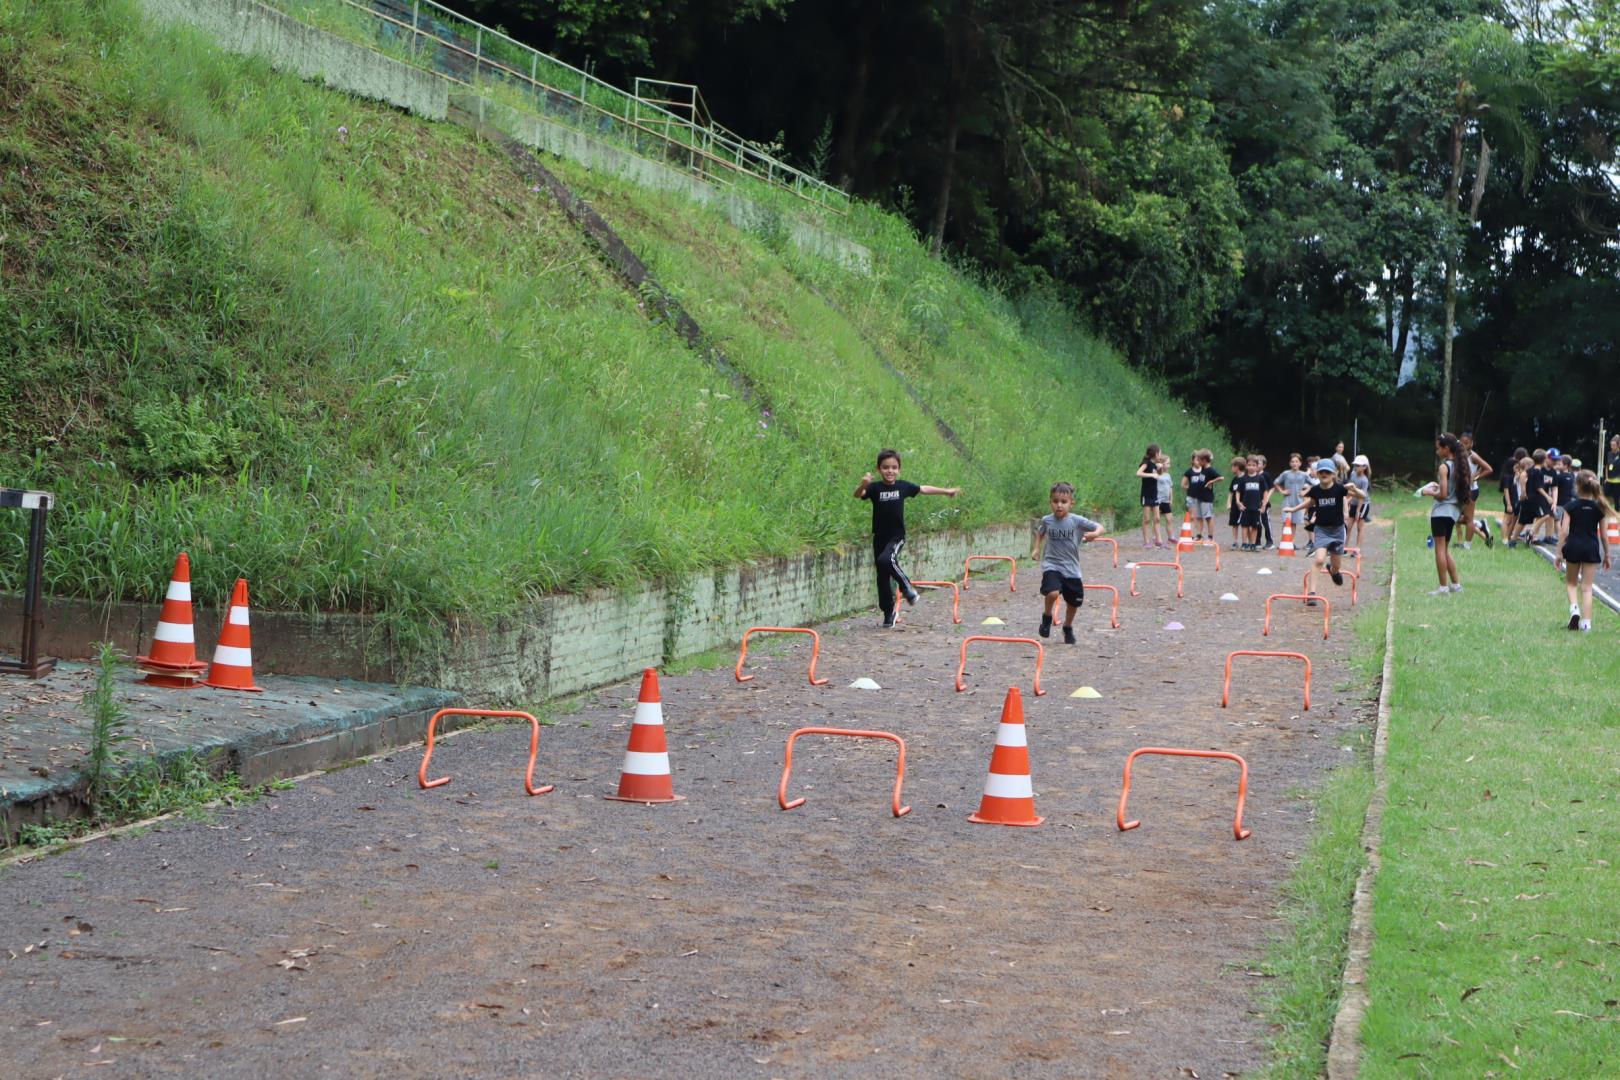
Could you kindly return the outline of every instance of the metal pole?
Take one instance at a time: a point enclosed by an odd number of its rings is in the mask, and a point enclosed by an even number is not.
[[[41,659],[38,655],[43,633],[43,616],[40,603],[42,587],[46,518],[52,498],[47,493],[5,490],[0,505],[25,507],[31,510],[19,661],[0,661],[0,674],[19,674],[36,680],[47,674],[56,666],[56,659]]]
[[[1352,453],[1352,457],[1359,455],[1359,416],[1355,418],[1353,426]]]

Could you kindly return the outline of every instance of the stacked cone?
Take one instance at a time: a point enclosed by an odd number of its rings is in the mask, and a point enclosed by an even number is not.
[[[1036,815],[1027,746],[1027,737],[1020,691],[1011,687],[1005,700],[980,809],[968,818],[969,822],[1018,826],[1039,826],[1045,819]]]
[[[262,688],[254,684],[249,618],[248,587],[246,579],[239,578],[235,585],[232,597],[208,674],[204,685],[216,688],[242,691],[261,692]]]
[[[181,552],[178,556],[154,634],[154,639],[149,655],[136,657],[136,669],[146,674],[145,684],[172,688],[188,689],[197,686],[207,666],[196,659],[188,554]]]
[[[1190,515],[1190,511],[1185,513],[1177,544],[1177,551],[1191,551],[1195,549]]]
[[[1285,515],[1280,542],[1277,548],[1277,556],[1282,557],[1295,557],[1296,553],[1293,529],[1290,518]]]
[[[1616,545],[1620,545],[1620,519],[1612,517],[1607,519],[1605,527],[1605,537],[1608,544],[1612,547]]]
[[[611,800],[647,803],[665,803],[685,798],[674,794],[663,721],[658,679],[656,669],[645,668],[617,793],[603,797]]]

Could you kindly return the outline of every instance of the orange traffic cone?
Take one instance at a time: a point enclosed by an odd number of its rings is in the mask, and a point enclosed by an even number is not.
[[[1176,547],[1178,551],[1190,551],[1195,550],[1195,543],[1193,538],[1190,511],[1184,513],[1184,518]]]
[[[1280,542],[1277,548],[1277,556],[1282,557],[1295,557],[1296,553],[1293,530],[1290,518],[1285,515]]]
[[[1611,517],[1606,520],[1605,529],[1605,537],[1608,544],[1612,547],[1620,544],[1620,519]],[[1616,554],[1611,551],[1611,555]]]
[[[178,556],[154,634],[150,655],[136,657],[136,668],[146,674],[145,684],[174,688],[192,688],[196,686],[207,666],[196,659],[188,555],[182,551]]]
[[[244,691],[261,692],[262,688],[254,685],[253,677],[247,580],[240,577],[236,583],[217,647],[204,684],[216,688]]]
[[[980,809],[968,818],[969,822],[1033,827],[1042,823],[1044,818],[1036,816],[1030,771],[1025,724],[1020,691],[1015,687],[1009,689],[1004,705]]]
[[[683,800],[684,796],[674,795],[664,729],[657,673],[655,668],[645,668],[617,794],[603,796],[611,800],[647,803],[663,803]]]

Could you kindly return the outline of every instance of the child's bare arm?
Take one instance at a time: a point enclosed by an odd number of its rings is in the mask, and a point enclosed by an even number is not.
[[[1029,558],[1032,561],[1038,560],[1041,554],[1046,536],[1043,529],[1038,529],[1033,542]]]
[[[1082,538],[1086,542],[1091,542],[1104,534],[1105,530],[1102,525],[1098,525],[1084,533]]]
[[[866,472],[863,477],[854,493],[854,498],[859,499],[863,499],[872,480],[872,475]]]
[[[924,495],[943,495],[953,498],[960,494],[961,488],[958,487],[950,488],[922,485],[919,492]]]

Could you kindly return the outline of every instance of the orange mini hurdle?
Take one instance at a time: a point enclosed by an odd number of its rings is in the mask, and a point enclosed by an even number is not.
[[[969,555],[964,561],[964,575],[961,585],[962,590],[966,592],[970,587],[969,575],[972,561],[1005,561],[1009,563],[1009,591],[1016,592],[1016,574],[1017,558],[1012,556],[990,555]]]
[[[968,645],[975,641],[1027,644],[1035,646],[1036,656],[1033,689],[1034,696],[1046,696],[1040,685],[1040,678],[1044,657],[1043,645],[1035,639],[1026,637],[1009,637],[982,635],[972,635],[963,640],[960,647],[960,660],[955,685],[956,691],[961,692],[967,688],[964,679]]]
[[[747,629],[742,637],[740,654],[734,673],[737,682],[742,683],[754,680],[755,675],[743,675],[743,667],[746,660],[749,636],[758,633],[788,633],[809,635],[812,640],[812,651],[808,671],[809,683],[814,686],[825,685],[829,680],[825,678],[817,679],[816,674],[816,666],[819,656],[819,634],[813,629],[764,626],[755,626]]]
[[[898,818],[910,812],[911,807],[900,805],[905,765],[905,744],[901,738],[889,732],[870,730],[842,729],[823,727],[804,727],[796,730],[789,735],[785,748],[783,773],[779,785],[778,798],[781,809],[790,810],[804,804],[806,800],[803,796],[790,802],[786,799],[792,765],[793,742],[802,735],[815,734],[878,739],[892,741],[898,747],[897,772],[891,799],[891,809],[894,817]]]
[[[438,787],[450,782],[450,775],[431,780],[427,779],[428,766],[434,750],[436,722],[446,715],[472,716],[491,718],[520,718],[528,720],[531,725],[531,736],[528,760],[524,780],[524,789],[527,795],[537,796],[554,790],[554,784],[539,788],[533,787],[533,776],[536,764],[540,727],[536,718],[527,712],[515,711],[456,708],[445,708],[437,711],[430,718],[427,726],[425,752],[418,773],[419,788],[426,789]]]
[[[925,581],[913,580],[912,585],[916,587],[941,588],[948,588],[952,591],[953,597],[952,617],[955,624],[960,624],[962,620],[959,613],[960,605],[960,588],[957,582],[951,581]]]
[[[1136,585],[1137,576],[1136,572],[1139,567],[1149,566],[1175,568],[1177,581],[1176,596],[1180,599],[1183,595],[1183,568],[1179,562],[1163,561],[1140,561],[1128,564],[1131,570],[1129,588],[1129,595],[1134,597],[1140,595]]]
[[[1228,707],[1233,658],[1240,656],[1271,657],[1298,659],[1304,663],[1304,710],[1308,711],[1310,706],[1311,662],[1306,655],[1296,652],[1244,650],[1236,650],[1227,655],[1223,685],[1222,708]]]
[[[1192,550],[1199,548],[1208,548],[1214,552],[1215,571],[1219,572],[1221,568],[1220,546],[1218,542],[1204,541],[1194,541]],[[1179,566],[1182,552],[1178,547],[1175,561]]]
[[[1112,593],[1111,628],[1118,629],[1120,625],[1118,616],[1119,604],[1119,596],[1117,588],[1109,585],[1093,584],[1084,584],[1082,590],[1104,590]]]
[[[1329,638],[1331,602],[1324,596],[1308,594],[1273,594],[1267,597],[1265,603],[1265,617],[1262,632],[1263,636],[1269,636],[1272,617],[1272,601],[1276,599],[1297,599],[1309,601],[1314,600],[1320,603],[1323,608],[1323,639]]]
[[[1352,606],[1356,605],[1358,599],[1359,581],[1359,573],[1348,570],[1341,570],[1341,575],[1351,578],[1351,598]],[[1302,592],[1310,594],[1306,599],[1314,599],[1322,594],[1314,592],[1311,582],[1313,573],[1327,571],[1317,571],[1313,569],[1307,569],[1302,583]]]
[[[1361,553],[1359,548],[1345,548],[1342,553],[1343,556],[1352,557],[1355,559],[1355,572],[1358,576],[1362,569],[1361,562]]]
[[[1252,835],[1250,830],[1244,828],[1242,822],[1246,793],[1248,774],[1246,762],[1241,756],[1227,752],[1147,747],[1135,750],[1127,757],[1124,767],[1122,792],[1116,814],[1116,825],[1121,832],[1137,828],[1142,823],[1138,820],[1126,821],[1126,808],[1130,787],[1132,762],[1141,755],[1154,755],[1209,758],[1235,761],[1240,767],[1240,773],[1233,830],[1235,840],[1241,841]]]
[[[1109,544],[1112,550],[1112,565],[1115,569],[1119,566],[1118,543],[1116,539],[1109,537],[1099,537],[1086,541],[1087,543],[1102,544]]]

